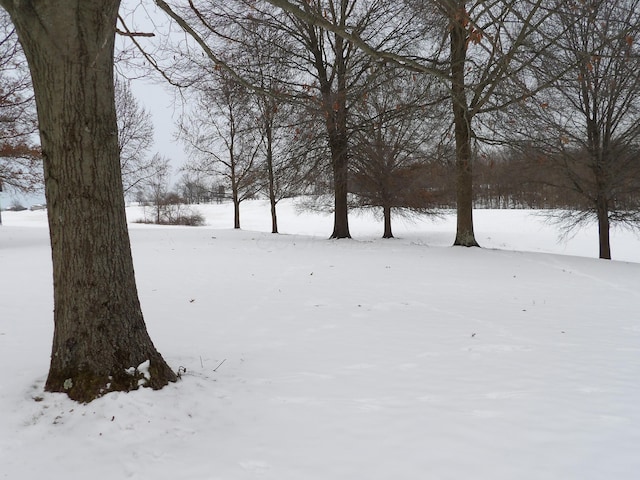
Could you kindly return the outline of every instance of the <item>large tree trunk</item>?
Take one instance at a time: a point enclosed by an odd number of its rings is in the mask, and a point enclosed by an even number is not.
[[[338,239],[347,238],[351,238],[349,230],[348,219],[348,158],[347,153],[348,145],[346,133],[342,133],[334,136],[336,137],[330,141],[334,182],[334,225],[333,232],[330,238]]]
[[[334,60],[335,78],[329,75],[324,60],[324,53],[314,32],[312,26],[309,31],[311,40],[311,46],[310,50],[314,56],[314,63],[320,84],[320,91],[322,95],[322,111],[325,117],[325,124],[327,131],[334,185],[334,226],[331,238],[338,239],[351,238],[348,223],[348,137],[346,100],[347,96],[347,67],[344,55],[344,41],[340,36],[335,36],[333,50],[336,56]],[[336,81],[335,93],[332,82]],[[341,8],[347,6],[343,1]]]
[[[331,237],[336,239],[351,238],[348,223],[348,152],[349,144],[348,140],[346,96],[347,91],[346,82],[346,67],[342,53],[343,41],[339,36],[336,40],[336,51],[340,53],[336,59],[337,83],[337,93],[325,95],[325,106],[327,117],[327,125],[332,162],[334,181],[334,198],[335,202],[334,221],[334,228]]]
[[[334,179],[335,204],[334,219],[334,228],[331,237],[336,239],[351,238],[348,222],[348,165],[349,159],[348,150],[349,146],[347,120],[347,68],[344,49],[344,40],[336,35],[334,49],[336,55],[335,64],[337,87],[336,95],[325,97],[325,107],[328,111],[328,120],[327,125],[329,133]],[[347,4],[344,0],[341,4],[343,21],[346,15],[345,9]]]
[[[54,291],[54,335],[50,369],[45,388],[49,391],[64,392],[72,399],[87,402],[109,391],[126,391],[138,388],[139,382],[159,389],[177,377],[155,348],[147,332],[138,299],[125,214],[118,148],[118,138],[114,100],[113,53],[118,0],[85,0],[78,2],[0,0],[12,17],[31,69],[39,121],[45,172],[45,184],[52,251]],[[149,379],[145,381],[135,369],[149,360]]]
[[[465,81],[465,71],[468,33],[465,26],[466,12],[463,2],[458,2],[459,7],[452,11],[450,25],[452,102],[456,148],[456,192],[457,214],[457,229],[454,245],[471,247],[478,246],[474,233],[473,224],[473,191],[471,145],[471,120],[466,96]]]

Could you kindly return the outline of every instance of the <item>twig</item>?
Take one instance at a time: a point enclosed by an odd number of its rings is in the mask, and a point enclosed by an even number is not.
[[[221,363],[220,361],[220,363],[214,370],[213,368],[213,372],[216,372],[219,367],[227,360],[225,359],[223,359]]]
[[[155,35],[154,33],[148,32],[138,32],[124,31],[117,28],[116,29],[116,33],[122,36],[129,37],[154,37]]]

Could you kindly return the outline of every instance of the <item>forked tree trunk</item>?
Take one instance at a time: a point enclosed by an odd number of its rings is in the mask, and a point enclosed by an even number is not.
[[[335,77],[329,75],[324,61],[324,54],[317,37],[313,36],[313,44],[311,50],[315,58],[314,62],[320,84],[320,89],[322,96],[322,105],[328,137],[334,185],[334,227],[330,238],[335,239],[351,238],[348,222],[348,143],[347,110],[346,102],[347,96],[347,67],[343,49],[344,40],[336,35],[333,50],[336,55],[335,61]],[[335,93],[332,81],[336,81]],[[341,8],[346,7],[346,3],[342,2]]]
[[[50,369],[45,388],[53,392],[64,392],[74,400],[87,402],[109,391],[126,391],[138,388],[140,374],[131,375],[127,370],[149,361],[150,380],[141,382],[156,389],[177,378],[155,348],[147,332],[137,294],[126,220],[119,158],[117,126],[114,102],[113,53],[118,0],[86,0],[74,2],[0,0],[12,17],[31,70],[38,114],[45,173],[45,184],[52,251],[54,291],[54,335]]]
[[[349,163],[348,148],[347,108],[346,101],[347,96],[346,77],[346,67],[342,52],[342,40],[339,36],[336,40],[336,50],[341,53],[336,61],[338,91],[333,103],[326,105],[332,110],[329,116],[328,127],[334,179],[334,198],[335,202],[334,221],[334,228],[331,237],[335,239],[351,238],[348,221],[348,177]]]
[[[471,120],[466,96],[465,81],[465,73],[468,33],[465,26],[466,14],[464,7],[464,2],[458,2],[459,8],[452,10],[450,23],[452,102],[456,148],[456,192],[457,214],[457,227],[454,245],[471,247],[478,246],[474,233],[473,222],[473,191],[471,145]]]
[[[325,90],[325,113],[327,117],[327,127],[332,164],[334,184],[334,225],[333,232],[330,238],[338,239],[351,238],[348,222],[348,147],[349,149],[347,122],[346,91],[346,67],[341,56],[337,61],[337,92],[335,96],[331,94],[331,90]],[[342,40],[339,36],[336,40],[337,51],[341,52]]]

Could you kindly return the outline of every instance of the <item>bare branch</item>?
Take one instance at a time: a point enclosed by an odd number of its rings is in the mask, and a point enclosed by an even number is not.
[[[116,29],[116,33],[121,36],[128,37],[154,37],[155,35],[154,33],[150,32],[136,32],[124,31],[117,28]],[[121,17],[119,15],[119,19],[122,21]]]

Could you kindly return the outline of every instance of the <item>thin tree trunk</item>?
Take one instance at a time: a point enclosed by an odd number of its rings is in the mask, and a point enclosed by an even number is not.
[[[10,12],[30,66],[37,105],[45,173],[45,186],[52,251],[54,294],[54,334],[50,368],[45,388],[49,391],[64,392],[72,399],[87,402],[109,391],[126,391],[138,388],[140,374],[130,375],[126,370],[149,361],[150,379],[145,383],[154,388],[160,388],[177,377],[155,348],[147,332],[137,294],[126,220],[118,148],[113,76],[113,49],[119,0],[87,0],[61,3],[54,0],[31,2],[0,0],[1,4]]]
[[[610,234],[610,228],[609,211],[607,199],[603,195],[599,195],[597,201],[597,213],[599,237],[599,258],[604,259],[611,259]]]
[[[270,207],[272,223],[272,229],[271,233],[276,234],[278,233],[277,209],[277,204],[275,196],[274,192],[270,193]]]
[[[234,216],[234,229],[240,229],[240,201],[238,195],[238,193],[236,189],[234,189],[233,194]]]
[[[238,188],[238,182],[235,173],[235,162],[232,153],[231,164],[231,177],[232,199],[234,207],[234,229],[240,229],[240,203]]]
[[[384,225],[384,229],[383,238],[393,238],[391,226],[391,207],[387,204],[383,206]]]
[[[465,87],[465,71],[467,47],[467,31],[465,27],[466,12],[464,8],[464,2],[459,2],[459,8],[453,11],[450,26],[451,56],[452,102],[456,148],[456,192],[457,214],[457,229],[454,245],[471,247],[478,246],[474,233],[473,222],[473,191],[471,145],[471,127]]]
[[[602,134],[599,123],[589,114],[587,125],[587,135],[589,143],[589,150],[593,164],[592,169],[595,178],[596,192],[596,210],[598,223],[599,241],[599,259],[611,259],[610,236],[609,204],[607,196],[608,188],[608,174],[606,165],[610,164],[610,150],[611,140],[610,136]],[[585,95],[586,99],[590,98]]]
[[[278,233],[277,212],[276,206],[277,204],[275,186],[275,182],[273,164],[273,150],[272,146],[273,144],[272,131],[271,126],[267,124],[266,132],[267,146],[266,158],[269,188],[269,195],[272,224],[272,233],[276,234]]]

